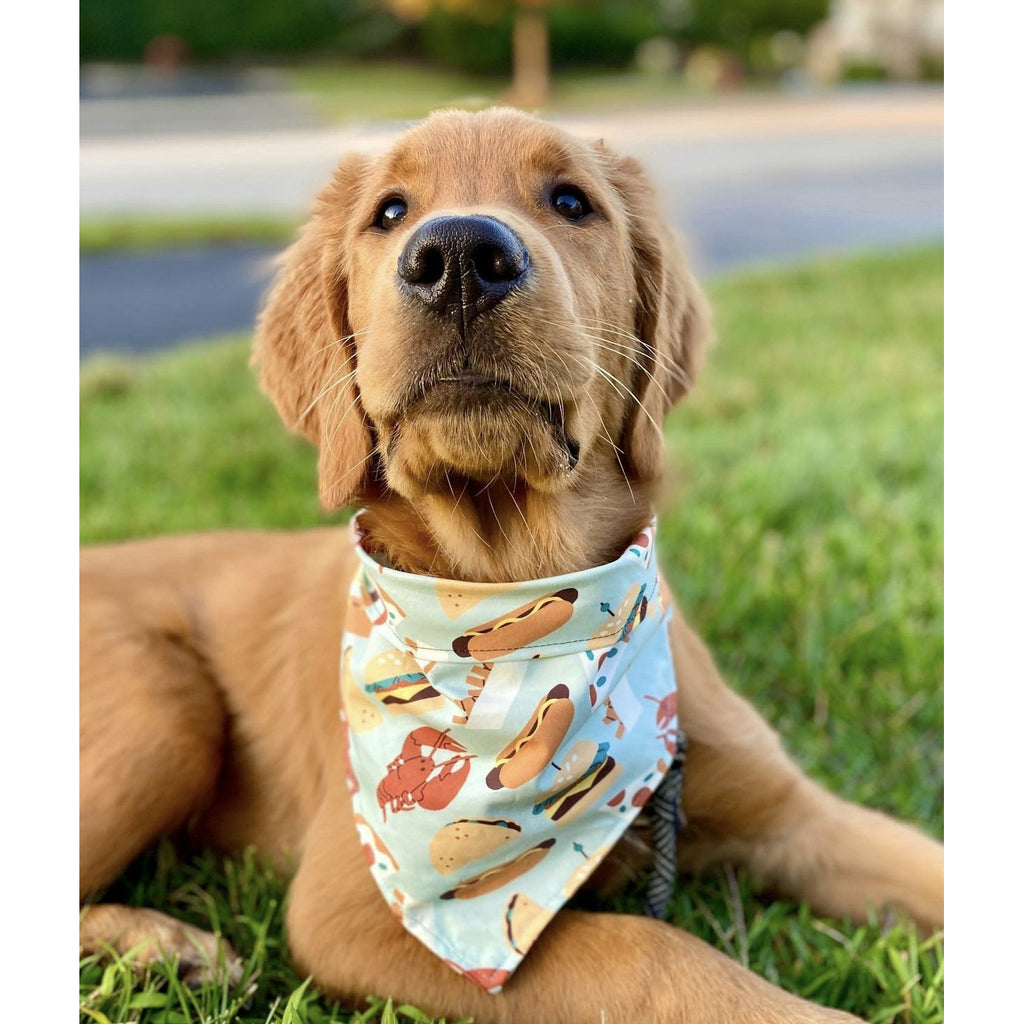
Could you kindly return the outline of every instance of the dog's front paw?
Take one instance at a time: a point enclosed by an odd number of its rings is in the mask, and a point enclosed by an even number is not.
[[[232,987],[237,986],[243,978],[244,970],[242,961],[228,941],[212,933],[175,922],[177,926],[167,940],[161,940],[159,950],[162,958],[171,961],[177,958],[178,975],[184,984],[193,988],[226,979]]]
[[[80,950],[87,954],[113,951],[126,958],[134,968],[141,970],[160,960],[176,963],[179,977],[187,986],[194,987],[226,979],[234,987],[241,982],[244,972],[243,963],[230,944],[222,937],[187,924],[155,910],[111,904],[101,904],[87,908],[83,913],[80,926]]]

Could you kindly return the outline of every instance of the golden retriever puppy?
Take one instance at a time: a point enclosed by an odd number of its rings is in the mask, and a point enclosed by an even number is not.
[[[382,158],[347,157],[319,197],[313,218],[286,257],[259,324],[254,356],[262,383],[286,423],[319,445],[319,487],[325,507],[361,506],[362,551],[395,572],[498,586],[589,570],[618,559],[652,517],[662,466],[661,422],[698,375],[708,337],[708,311],[638,163],[512,110],[439,113],[408,132]],[[82,557],[81,892],[84,899],[111,881],[148,843],[187,827],[192,836],[226,851],[253,844],[265,854],[296,865],[287,914],[288,941],[296,964],[325,992],[354,1001],[373,990],[447,1017],[470,1015],[479,1023],[528,1021],[543,1005],[546,1021],[742,1022],[850,1020],[778,989],[679,929],[650,918],[564,910],[555,916],[498,995],[448,967],[391,914],[367,866],[348,787],[345,728],[339,717],[339,640],[365,609],[347,595],[358,563],[349,529],[292,534],[226,533],[87,548]],[[704,646],[676,609],[667,626],[679,727],[689,741],[682,809],[689,824],[677,855],[684,870],[727,859],[822,913],[864,919],[869,908],[896,905],[928,929],[943,922],[942,846],[907,825],[835,798],[799,772],[766,722],[724,684]],[[153,911],[98,904],[82,915],[82,948],[128,948],[150,937],[150,956],[180,952],[194,973],[203,967],[191,939],[213,941]],[[381,808],[412,821],[425,791],[405,784],[380,796]],[[456,751],[446,771],[458,772],[458,731],[435,732],[430,751]]]

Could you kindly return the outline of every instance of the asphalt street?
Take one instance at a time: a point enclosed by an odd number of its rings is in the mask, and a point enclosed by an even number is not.
[[[659,188],[667,218],[685,235],[698,274],[709,275],[744,266],[876,246],[888,247],[942,239],[943,199],[941,92],[914,91],[892,94],[856,93],[823,99],[776,99],[565,121],[568,128],[640,157]],[[260,213],[300,216],[340,155],[348,149],[381,152],[401,129],[396,125],[349,128],[245,128],[236,132],[188,132],[185,117],[178,133],[105,132],[104,117],[94,112],[83,118],[81,198],[82,216]],[[81,353],[154,350],[188,339],[250,328],[271,273],[273,248],[237,246],[84,257],[80,264]]]

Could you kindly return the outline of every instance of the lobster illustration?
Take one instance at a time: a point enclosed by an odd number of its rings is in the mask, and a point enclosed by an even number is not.
[[[651,695],[645,695],[645,698],[657,703],[656,722],[657,728],[662,731],[658,733],[658,738],[664,742],[668,753],[675,754],[680,732],[677,726],[671,726],[677,715],[677,695],[674,690],[659,700]]]
[[[405,739],[400,755],[388,764],[387,773],[378,786],[376,792],[378,803],[386,817],[388,807],[394,813],[419,806],[429,810],[443,809],[453,800],[465,782],[470,770],[470,761],[475,755],[466,753],[466,748],[449,736],[449,730],[439,731],[430,727],[421,727],[412,731]],[[435,762],[434,755],[437,750],[454,751],[454,756],[445,761]]]

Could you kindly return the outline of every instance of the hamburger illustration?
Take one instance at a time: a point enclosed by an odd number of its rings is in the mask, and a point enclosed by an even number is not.
[[[601,607],[607,611],[608,618],[592,636],[589,642],[589,649],[594,650],[622,641],[626,641],[634,628],[646,618],[648,606],[647,585],[633,584],[627,592],[614,613],[606,604]]]
[[[545,813],[556,824],[561,825],[571,821],[586,809],[598,803],[621,772],[621,768],[608,753],[609,745],[584,738],[576,742],[565,755],[555,775],[547,796],[533,807],[533,814]]]
[[[367,694],[371,694],[392,713],[418,713],[437,709],[444,705],[445,699],[432,685],[425,672],[410,654],[390,648],[368,660],[364,670],[364,688]]]
[[[374,700],[370,699],[356,682],[352,673],[351,663],[352,659],[352,647],[346,647],[343,658],[342,677],[342,702],[351,730],[357,734],[378,727],[383,722],[383,716],[379,706]]]

